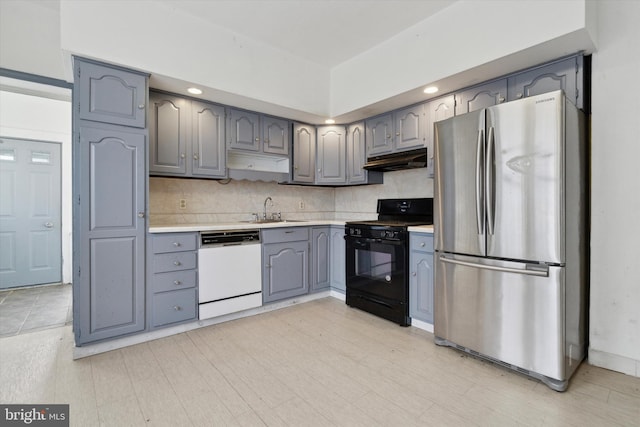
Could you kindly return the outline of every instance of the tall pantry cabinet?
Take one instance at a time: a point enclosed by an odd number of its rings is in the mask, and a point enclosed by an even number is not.
[[[73,308],[73,321],[76,346],[145,330],[145,257],[147,170],[147,131],[146,114],[148,91],[148,75],[75,57],[74,61],[73,124]]]

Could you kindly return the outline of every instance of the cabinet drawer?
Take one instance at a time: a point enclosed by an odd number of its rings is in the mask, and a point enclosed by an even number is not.
[[[196,268],[197,260],[196,252],[177,252],[173,253],[159,254],[153,256],[153,273],[157,273],[174,271],[187,270]]]
[[[196,309],[197,305],[196,288],[160,293],[153,296],[153,319],[152,323],[154,327],[161,326],[196,318]]]
[[[162,273],[153,274],[151,278],[151,291],[154,293],[167,291],[180,290],[195,287],[197,279],[196,276],[196,270],[184,270],[186,271],[181,271]]]
[[[416,250],[429,252],[433,252],[433,234],[428,234],[410,233],[410,250]]]
[[[155,235],[152,236],[152,247],[153,253],[164,253],[171,252],[192,251],[197,249],[197,233],[169,233],[171,234]]]
[[[309,240],[309,231],[308,227],[290,227],[286,228],[262,229],[262,243],[269,243],[288,242],[305,240]]]

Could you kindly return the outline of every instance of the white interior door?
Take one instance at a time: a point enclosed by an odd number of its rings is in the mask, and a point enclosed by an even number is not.
[[[2,289],[21,286],[60,282],[62,261],[61,252],[61,148],[59,143],[6,138],[0,138],[0,285]]]

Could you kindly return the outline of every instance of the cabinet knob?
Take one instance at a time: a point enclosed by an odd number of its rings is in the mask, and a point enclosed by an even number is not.
[[[145,108],[145,104],[139,104],[138,107],[138,109],[142,109],[141,110]]]
[[[256,136],[255,141],[259,141],[259,137],[257,137]]]
[[[321,169],[319,169],[316,171],[320,173],[321,171]]]
[[[49,228],[53,228],[54,224],[51,222],[46,222],[44,225],[44,227]]]
[[[184,159],[186,156],[183,152],[180,156],[181,159]]]
[[[391,135],[388,135],[386,136],[388,140],[389,139],[391,138]]]
[[[177,280],[175,280],[174,283],[174,285],[181,285],[182,283],[181,281]]]
[[[398,132],[397,131],[396,136],[400,136],[400,132]]]
[[[182,309],[182,307],[177,305],[172,308],[176,311],[181,311]]]
[[[271,268],[271,265],[270,264],[266,264],[265,267],[266,268]]]
[[[505,100],[505,98],[501,96],[498,98],[498,102],[501,103],[503,103]]]
[[[517,93],[516,97],[518,98],[522,98],[523,96],[523,94],[521,93]]]
[[[196,154],[194,154],[193,157],[194,160],[198,160],[199,156]]]
[[[140,218],[144,218],[145,217],[145,213],[143,212],[138,212],[137,216]]]
[[[181,245],[181,243],[177,242],[173,242],[173,246],[176,247],[180,247]]]
[[[425,245],[425,242],[421,242],[420,245],[422,247],[426,246]]]
[[[418,274],[416,272],[412,272],[412,276],[416,277],[415,276]]]
[[[181,262],[179,261],[174,261],[174,266],[180,266],[181,264]]]

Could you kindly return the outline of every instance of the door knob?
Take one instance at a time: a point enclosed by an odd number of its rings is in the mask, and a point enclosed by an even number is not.
[[[49,228],[53,228],[54,224],[51,222],[46,222],[44,225],[44,227]]]

